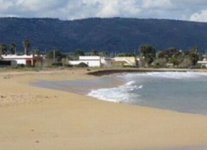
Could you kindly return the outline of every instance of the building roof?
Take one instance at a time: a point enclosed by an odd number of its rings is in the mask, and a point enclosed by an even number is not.
[[[5,59],[32,59],[33,57],[33,55],[2,55],[2,58]],[[37,57],[36,55],[35,57]]]
[[[79,56],[79,60],[100,60],[101,57],[99,56]]]

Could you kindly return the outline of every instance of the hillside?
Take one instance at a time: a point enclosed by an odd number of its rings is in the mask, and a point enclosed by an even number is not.
[[[25,38],[30,40],[33,48],[38,48],[42,50],[47,50],[55,48],[60,49],[66,52],[70,52],[76,49],[82,49],[86,51],[89,51],[93,49],[121,52],[132,52],[138,49],[139,46],[143,44],[150,44],[154,46],[158,49],[163,49],[171,47],[175,47],[181,49],[188,49],[192,47],[197,47],[203,51],[207,48],[207,23],[202,23],[168,20],[146,19],[113,18],[107,19],[94,18],[88,19],[69,21],[64,21],[56,19],[44,18],[27,19],[25,18],[0,18],[0,43],[6,43],[8,44],[14,42],[17,44],[17,49],[22,50],[22,42]]]

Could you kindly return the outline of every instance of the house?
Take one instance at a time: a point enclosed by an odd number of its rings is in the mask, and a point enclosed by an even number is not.
[[[203,67],[207,67],[207,58],[205,58],[201,61],[196,62],[199,64]]]
[[[110,67],[111,65],[111,60],[112,62],[111,58],[109,58],[98,56],[79,56],[79,60],[75,60],[71,61],[70,59],[69,63],[70,65],[74,65],[75,66],[80,64],[81,63],[87,64],[89,68],[90,67],[103,67],[101,66],[106,67]]]
[[[114,57],[113,60],[113,64],[118,64],[125,67],[133,67],[137,66],[137,61],[136,57]]]
[[[37,63],[38,62],[42,63],[43,61],[43,57],[38,55],[2,55],[3,60],[11,61],[15,61],[17,65],[24,65],[31,66],[35,66]]]

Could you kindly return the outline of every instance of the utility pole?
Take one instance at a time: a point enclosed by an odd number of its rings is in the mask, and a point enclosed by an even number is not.
[[[136,50],[134,48],[134,54],[136,57]]]
[[[53,63],[57,62],[56,61],[55,58],[56,60],[56,53],[54,49],[53,51]]]

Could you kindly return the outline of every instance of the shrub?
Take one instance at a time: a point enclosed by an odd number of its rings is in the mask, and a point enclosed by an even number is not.
[[[89,66],[88,65],[82,62],[83,63],[78,64],[77,67],[85,68]]]
[[[63,66],[63,64],[59,62],[57,63],[52,63],[52,66],[57,66],[55,67]]]
[[[26,66],[27,65],[21,64],[17,64],[17,68],[22,68]]]
[[[74,66],[70,64],[66,64],[68,65],[65,65],[65,67],[69,67],[70,68]]]

